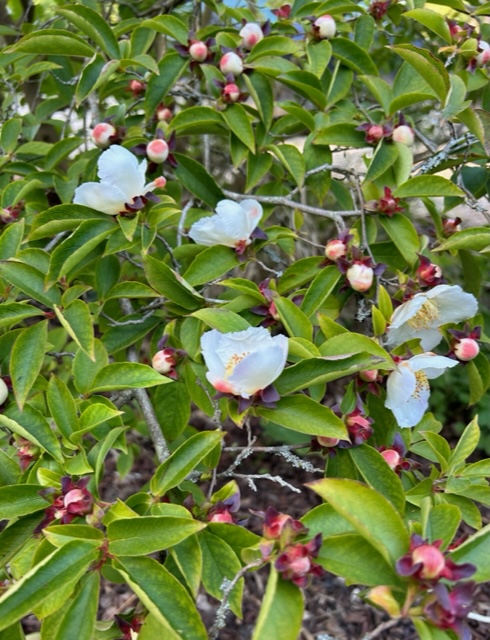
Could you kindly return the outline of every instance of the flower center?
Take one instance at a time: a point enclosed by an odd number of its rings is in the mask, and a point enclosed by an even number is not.
[[[426,375],[423,371],[420,370],[415,372],[414,373],[416,381],[415,389],[412,396],[419,400],[421,392],[428,389],[429,387],[428,379]]]
[[[432,326],[433,322],[439,318],[439,309],[432,301],[426,300],[422,306],[412,318],[407,321],[409,325],[415,330],[426,329]]]
[[[232,354],[227,363],[225,367],[226,375],[228,378],[232,374],[234,369],[240,361],[241,362],[248,354],[249,356],[250,352],[243,352],[240,354],[236,353]]]

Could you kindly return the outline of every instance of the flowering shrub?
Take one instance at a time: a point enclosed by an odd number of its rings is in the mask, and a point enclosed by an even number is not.
[[[267,582],[252,640],[296,640],[301,632],[305,585],[321,583],[327,571],[365,588],[366,599],[394,618],[410,617],[422,640],[468,638],[475,585],[490,579],[490,527],[482,526],[479,505],[490,505],[489,460],[467,461],[479,446],[480,428],[475,408],[490,387],[488,352],[488,252],[490,245],[487,162],[490,147],[489,6],[468,1],[294,2],[263,9],[254,3],[125,1],[120,3],[9,0],[0,7],[1,37],[0,316],[0,560],[3,574],[0,601],[0,636],[26,638],[20,622],[31,613],[39,620],[41,639],[217,639],[230,611],[239,618],[247,573],[261,570]],[[454,390],[454,379],[468,393],[471,409],[460,408],[469,423],[457,441],[431,411],[429,379]],[[129,496],[107,491],[106,460],[115,458],[119,478],[132,472],[136,455],[144,458],[148,474]],[[101,577],[134,592],[127,608],[108,620],[98,614]],[[300,514],[277,512],[278,495],[313,494],[319,505]],[[274,456],[309,476],[307,485],[268,472]],[[213,623],[206,628],[201,612],[203,591],[217,601]],[[239,497],[254,490],[253,511],[242,508]],[[246,461],[262,455],[260,473],[251,473]]]

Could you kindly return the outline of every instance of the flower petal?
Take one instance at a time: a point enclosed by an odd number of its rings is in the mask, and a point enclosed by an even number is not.
[[[220,218],[216,215],[202,218],[193,224],[189,230],[188,236],[198,244],[206,246],[214,246],[219,244],[230,247],[235,247],[236,241],[235,237],[231,237],[225,233]]]
[[[217,354],[218,347],[223,334],[214,329],[203,334],[201,338],[201,343],[202,355],[205,361],[206,366],[214,378],[219,379],[223,379],[225,376],[225,368],[221,359]]]
[[[455,323],[463,321],[476,315],[478,308],[478,304],[476,299],[473,295],[463,291],[458,285],[449,286],[445,285],[440,285],[433,290],[443,287],[447,287],[432,298],[439,308],[441,321],[440,324]]]
[[[426,353],[414,356],[408,361],[412,370],[415,372],[422,370],[428,379],[433,379],[438,377],[444,373],[447,368],[451,368],[459,364],[458,361],[447,357],[438,355],[431,353]]]
[[[428,406],[428,401],[430,393],[429,385],[423,373],[417,377],[410,367],[409,362],[404,362],[399,365],[397,370],[393,371],[389,376],[387,382],[387,394],[385,404],[393,413],[399,426],[403,428],[415,426],[421,420]]]
[[[144,195],[146,160],[140,164],[137,159],[130,151],[119,145],[113,145],[102,153],[98,161],[98,175],[102,182],[111,184],[118,187],[125,195],[126,202],[131,203],[134,197]]]
[[[260,203],[253,199],[246,199],[239,203],[246,217],[247,223],[248,237],[252,233],[259,223],[262,217],[263,213],[262,207]]]
[[[274,338],[274,343],[270,346],[252,353],[237,364],[232,374],[229,378],[229,382],[238,390],[243,397],[247,397],[265,388],[273,382],[280,374],[284,368],[286,362],[288,346],[288,342],[285,336],[280,335]]]
[[[116,186],[105,183],[99,183],[89,182],[81,185],[76,189],[73,201],[74,204],[80,204],[110,215],[116,215],[121,212],[125,211],[125,204],[127,201],[125,194]]]

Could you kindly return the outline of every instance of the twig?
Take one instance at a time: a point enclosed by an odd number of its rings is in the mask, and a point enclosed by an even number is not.
[[[490,616],[484,616],[475,612],[471,612],[466,616],[470,619],[487,624],[490,624]]]
[[[465,200],[465,204],[475,211],[479,212],[484,216],[488,223],[490,223],[490,215],[489,211],[479,204],[479,203],[469,189],[465,186],[462,174],[463,173],[459,172],[457,178],[457,186],[463,190],[467,197]]]
[[[372,640],[378,637],[382,632],[395,626],[400,622],[401,618],[394,618],[396,619],[391,619],[384,622],[379,625],[371,632],[370,632],[363,637],[362,640]]]
[[[424,162],[418,168],[415,175],[424,174],[434,170],[441,164],[447,160],[449,156],[460,151],[461,151],[477,142],[477,138],[471,134],[467,133],[459,138],[450,140],[443,149]]]
[[[101,312],[100,315],[107,319],[111,327],[112,326],[118,326],[137,325],[142,324],[150,317],[155,313],[156,309],[151,309],[146,311],[142,316],[137,319],[128,320],[122,321],[117,321],[110,317],[105,312]]]
[[[234,472],[230,472],[228,470],[217,475],[220,477],[229,477],[246,480],[249,486],[253,491],[257,492],[257,487],[254,480],[269,480],[280,485],[281,486],[287,488],[296,493],[301,493],[301,490],[287,482],[279,476],[273,476],[270,474],[241,474]]]

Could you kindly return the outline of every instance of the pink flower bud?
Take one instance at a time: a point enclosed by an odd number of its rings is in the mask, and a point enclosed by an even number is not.
[[[395,470],[400,463],[401,458],[399,453],[393,449],[388,449],[381,452],[381,454],[385,460],[392,470]]]
[[[208,48],[204,42],[198,41],[194,41],[189,48],[189,54],[192,59],[198,62],[202,62],[205,61],[209,54]]]
[[[480,43],[480,47],[482,44],[487,47],[477,56],[477,66],[481,67],[487,65],[490,60],[490,46],[486,43]]]
[[[436,546],[429,544],[422,544],[413,550],[412,555],[413,564],[415,565],[421,563],[422,567],[418,573],[419,577],[423,579],[431,579],[438,578],[444,570],[446,562],[443,554]]]
[[[173,114],[170,108],[169,108],[165,106],[161,105],[157,108],[156,115],[158,120],[168,122],[172,119],[173,115]]]
[[[479,354],[480,348],[478,343],[476,340],[469,338],[460,339],[454,348],[454,353],[456,357],[460,360],[464,362],[469,361],[473,359]]]
[[[7,399],[9,394],[9,390],[7,386],[7,385],[1,377],[0,380],[0,405],[2,405]]]
[[[129,89],[133,94],[136,97],[140,94],[144,92],[146,88],[146,85],[142,82],[138,80],[132,80],[129,84]]]
[[[344,242],[339,239],[335,239],[328,242],[325,247],[325,255],[329,260],[334,261],[346,255],[346,246]]]
[[[220,512],[216,512],[209,516],[208,520],[209,522],[226,523],[235,523],[232,515],[228,510],[224,510]]]
[[[370,289],[373,282],[374,273],[372,268],[366,265],[358,263],[354,263],[347,271],[346,276],[351,288],[358,292],[365,292]]]
[[[413,130],[410,126],[406,125],[400,125],[393,130],[392,138],[394,142],[402,143],[408,146],[412,146],[415,138]]]
[[[374,604],[385,610],[391,617],[398,617],[401,615],[400,606],[394,597],[390,587],[382,585],[373,588],[368,592],[366,597]]]
[[[162,139],[155,139],[147,144],[146,151],[147,156],[149,160],[157,164],[163,163],[167,158],[169,154],[169,148],[167,142]]]
[[[234,52],[229,52],[224,54],[219,63],[220,70],[225,76],[229,74],[236,76],[242,74],[244,67],[243,62],[240,56]]]
[[[96,125],[93,130],[91,135],[94,142],[99,148],[106,148],[110,146],[111,142],[111,137],[115,136],[116,132],[115,128],[112,124],[103,122]]]
[[[241,30],[239,33],[243,40],[243,47],[249,50],[253,48],[253,46],[263,39],[264,37],[263,31],[259,25],[255,23],[247,23]]]
[[[226,102],[233,103],[238,101],[241,93],[239,88],[236,84],[230,83],[223,88],[222,94],[223,98]]]
[[[165,177],[161,176],[160,176],[153,181],[153,186],[154,184],[155,188],[164,188],[167,182]]]
[[[365,382],[375,382],[378,376],[378,372],[377,368],[372,370],[366,370],[362,371],[359,373],[359,377]]]
[[[155,370],[164,375],[169,373],[176,365],[175,350],[171,348],[166,348],[159,351],[153,356],[152,361],[152,365]]]
[[[383,126],[379,125],[371,125],[366,132],[366,142],[373,144],[377,143],[380,139],[384,137],[385,133]]]
[[[447,237],[461,230],[461,224],[462,220],[458,217],[454,218],[446,218],[442,217],[442,231],[444,236]]]
[[[328,15],[324,15],[320,17],[313,23],[316,28],[315,32],[320,39],[329,39],[334,37],[336,32],[336,23],[332,16]]]

